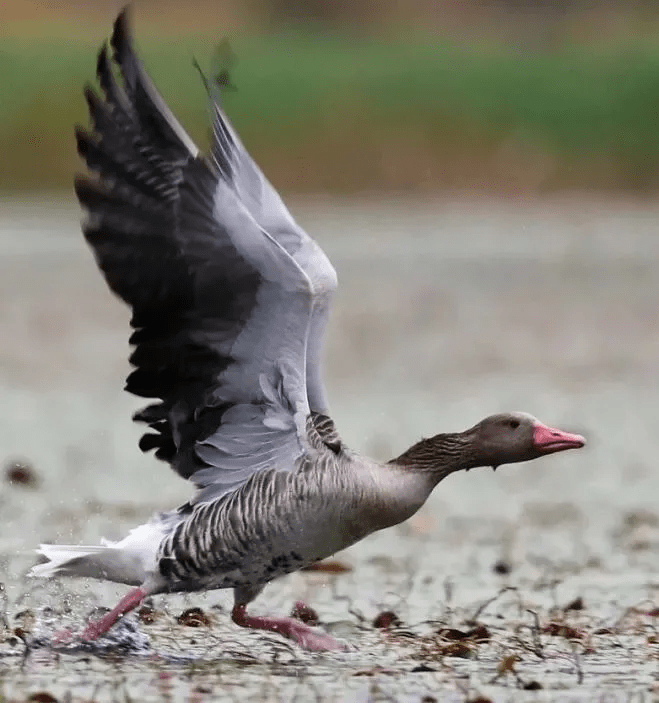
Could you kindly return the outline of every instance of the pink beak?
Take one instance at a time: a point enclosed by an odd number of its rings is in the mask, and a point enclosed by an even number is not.
[[[546,426],[539,422],[534,427],[533,436],[534,447],[544,454],[547,454],[574,448],[581,448],[587,443],[583,436],[566,432]]]

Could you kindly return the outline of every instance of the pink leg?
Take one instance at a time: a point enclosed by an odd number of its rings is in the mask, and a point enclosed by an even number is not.
[[[116,623],[119,618],[139,605],[148,594],[148,592],[141,588],[135,588],[122,598],[116,607],[97,621],[89,623],[81,635],[82,641],[90,641],[96,639],[104,634]]]
[[[232,612],[232,621],[242,627],[265,630],[278,633],[296,642],[303,648],[310,651],[319,651],[342,650],[346,647],[333,638],[293,618],[283,617],[248,616],[246,612],[246,604],[235,604]]]

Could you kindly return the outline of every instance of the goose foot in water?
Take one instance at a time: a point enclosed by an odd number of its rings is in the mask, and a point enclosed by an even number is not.
[[[328,651],[345,650],[346,646],[329,636],[293,618],[286,617],[256,616],[247,615],[245,605],[237,604],[232,611],[232,619],[234,623],[242,627],[257,629],[275,632],[293,640],[304,649],[311,651]]]
[[[51,642],[55,647],[62,647],[70,645],[76,642],[90,642],[97,639],[103,635],[124,615],[139,605],[148,594],[148,592],[141,588],[136,588],[129,592],[118,604],[115,608],[99,619],[88,623],[84,631],[77,637],[73,630],[67,628],[54,633]]]
[[[88,623],[81,636],[82,641],[93,641],[104,634],[124,615],[139,605],[148,594],[147,591],[141,588],[135,588],[122,598],[115,608],[98,620]]]

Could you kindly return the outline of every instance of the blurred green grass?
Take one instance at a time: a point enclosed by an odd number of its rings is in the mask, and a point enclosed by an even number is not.
[[[654,186],[659,166],[659,46],[650,39],[599,46],[570,46],[549,51],[482,43],[465,45],[442,39],[417,36],[412,40],[354,39],[336,34],[313,36],[292,32],[269,37],[231,40],[238,59],[231,73],[239,91],[226,94],[226,108],[245,141],[278,185],[300,190],[425,189],[440,187],[484,187],[524,189],[530,179],[538,189],[579,187],[645,190]],[[4,37],[0,45],[0,189],[68,187],[79,164],[74,150],[73,123],[87,123],[81,85],[93,79],[97,44],[55,39]],[[195,55],[203,67],[209,65],[214,46],[207,38],[184,37],[138,40],[138,47],[149,72],[172,109],[195,139],[206,146],[208,129],[206,96],[191,60]]]

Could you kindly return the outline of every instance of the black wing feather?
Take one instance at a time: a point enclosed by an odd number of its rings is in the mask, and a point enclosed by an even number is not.
[[[130,340],[135,348],[130,360],[136,369],[127,377],[126,390],[138,396],[160,400],[134,415],[136,421],[148,423],[153,431],[143,435],[139,447],[144,451],[156,450],[156,456],[168,462],[186,479],[205,464],[194,453],[195,444],[218,429],[228,405],[216,400],[219,376],[233,361],[230,354],[231,341],[250,315],[261,279],[260,274],[237,254],[228,237],[222,237],[221,225],[212,218],[214,192],[220,174],[198,155],[188,137],[178,127],[150,82],[132,50],[125,10],[117,18],[111,43],[121,82],[116,81],[105,47],[100,51],[96,67],[103,98],[89,88],[85,91],[93,130],[76,129],[78,152],[96,177],[79,177],[75,184],[76,195],[90,215],[82,230],[111,289],[133,309],[131,324],[135,329]]]

